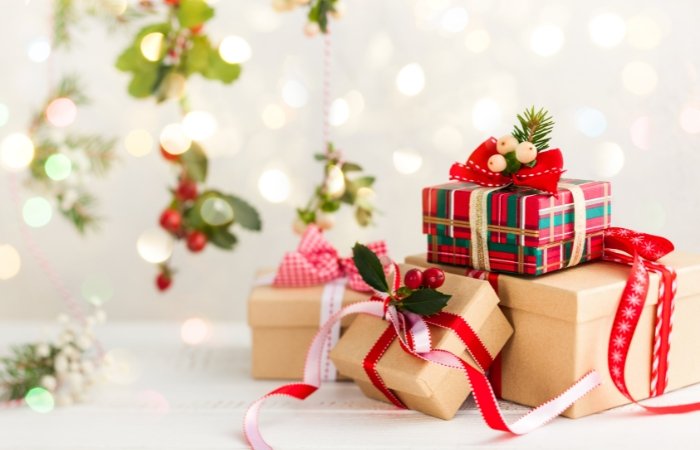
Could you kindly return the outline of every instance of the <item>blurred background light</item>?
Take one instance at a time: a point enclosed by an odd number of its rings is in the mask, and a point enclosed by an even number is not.
[[[268,169],[262,173],[258,181],[258,188],[262,196],[268,201],[272,203],[280,203],[285,201],[289,197],[291,189],[291,184],[289,178],[286,173],[278,169]]]
[[[21,266],[21,258],[19,253],[12,245],[6,244],[0,244],[0,280],[8,280],[16,276],[20,272]]]
[[[1,103],[0,104],[0,127],[2,127],[7,124],[8,120],[9,120],[9,109],[5,104]]]
[[[491,38],[489,34],[486,30],[481,29],[477,29],[472,31],[467,34],[464,41],[466,48],[470,51],[474,53],[481,53],[485,51],[489,48],[491,42]]]
[[[682,129],[686,132],[691,134],[695,134],[700,133],[700,107],[696,106],[685,106],[681,111],[679,117],[680,124]]]
[[[202,218],[208,225],[215,226],[219,226],[231,222],[234,218],[234,211],[228,202],[219,197],[209,197],[202,204],[200,214]]]
[[[380,32],[375,34],[370,41],[367,55],[370,65],[374,67],[379,67],[387,64],[390,60],[394,52],[394,45],[390,35],[384,32]]]
[[[77,116],[77,107],[73,101],[69,98],[61,97],[63,98],[57,98],[51,101],[47,107],[45,114],[48,121],[53,125],[57,127],[66,127],[72,124],[75,120]]]
[[[340,126],[347,122],[350,116],[350,109],[347,101],[343,98],[339,98],[334,100],[331,106],[329,117],[329,121],[331,125],[336,126]]]
[[[419,153],[412,149],[407,148],[405,149],[397,150],[393,152],[393,161],[395,169],[402,174],[408,175],[416,173],[422,167],[423,159]]]
[[[53,209],[49,201],[42,197],[36,196],[38,197],[31,197],[25,201],[22,210],[22,215],[25,223],[29,226],[35,228],[39,228],[48,224],[51,220],[53,213]]]
[[[81,285],[81,293],[83,298],[92,305],[99,306],[103,305],[111,299],[114,295],[114,286],[110,278],[105,275],[92,275],[85,278]]]
[[[46,37],[40,37],[33,40],[29,45],[27,49],[27,56],[32,62],[39,63],[46,61],[49,57],[51,53],[51,45],[49,39]]]
[[[631,18],[627,22],[627,32],[626,34],[627,40],[632,47],[644,50],[651,50],[659,46],[662,36],[662,30],[655,20],[646,16],[636,16]]]
[[[650,94],[656,88],[658,77],[655,68],[646,62],[634,61],[626,64],[623,69],[621,75],[622,83],[624,88],[633,94],[641,96]]]
[[[136,157],[141,157],[150,153],[154,144],[154,140],[151,134],[147,130],[139,129],[134,129],[129,132],[125,138],[124,144],[128,153]]]
[[[594,149],[593,156],[594,169],[597,175],[603,178],[610,178],[615,176],[621,172],[624,166],[625,159],[623,151],[618,144],[611,142],[604,142]]]
[[[137,240],[137,251],[141,258],[150,263],[154,264],[158,264],[168,260],[171,256],[173,251],[174,243],[173,237],[163,229],[159,228],[153,228],[142,233]]]
[[[501,127],[502,119],[502,113],[501,108],[497,102],[490,98],[482,98],[476,102],[472,110],[472,123],[475,129],[484,133],[497,133]]]
[[[44,165],[44,169],[47,176],[54,181],[61,181],[66,179],[71,175],[72,169],[72,162],[68,157],[61,153],[57,153],[50,156],[47,159]]]
[[[175,123],[164,126],[160,136],[160,143],[164,150],[173,155],[179,155],[187,151],[191,147],[192,141],[190,137],[185,132],[183,125],[179,123]]]
[[[216,119],[213,114],[206,111],[189,111],[182,120],[183,133],[191,140],[200,141],[210,138],[216,133],[218,126]]]
[[[224,61],[234,64],[239,64],[248,61],[252,55],[252,50],[248,42],[240,36],[228,36],[223,39],[219,46],[219,54]]]
[[[462,31],[466,28],[468,21],[468,14],[466,9],[462,7],[453,7],[446,10],[442,15],[440,22],[441,27],[446,31],[452,33],[458,33]]]
[[[605,115],[597,109],[589,107],[581,107],[576,112],[576,127],[580,132],[589,137],[597,137],[603,134],[607,128],[607,121]]]
[[[560,51],[564,45],[565,37],[562,29],[554,25],[542,25],[533,30],[530,36],[530,46],[533,52],[538,55],[544,57],[549,57],[554,55]]]
[[[652,134],[652,123],[650,117],[646,116],[636,118],[630,127],[630,138],[634,145],[640,149],[644,150],[648,150],[651,148]]]
[[[263,122],[268,128],[273,129],[277,129],[281,128],[285,125],[287,120],[285,112],[283,108],[278,105],[274,104],[270,104],[265,107],[261,115]]]
[[[162,56],[164,36],[161,32],[153,32],[145,35],[142,39],[139,47],[144,58],[153,62],[160,60]]]
[[[104,7],[106,11],[114,15],[118,16],[124,13],[128,6],[128,0],[102,0],[100,6]]]
[[[282,98],[285,104],[293,108],[303,108],[308,102],[308,92],[305,86],[301,82],[291,79],[284,82],[282,88]]]
[[[27,167],[32,161],[34,157],[35,151],[34,145],[31,139],[26,135],[22,133],[12,133],[4,138],[0,146],[0,164],[5,168],[12,171],[18,171]]]
[[[208,322],[201,318],[197,317],[193,317],[184,321],[181,327],[181,338],[184,343],[190,345],[199,345],[209,340],[211,336],[211,328]]]
[[[396,79],[396,84],[398,91],[407,96],[414,96],[420,93],[424,89],[425,83],[425,75],[422,67],[417,63],[410,63],[401,68],[398,73]]]
[[[32,411],[44,414],[53,411],[55,404],[53,395],[46,389],[39,387],[34,387],[29,390],[25,396],[25,402]]]
[[[434,132],[432,141],[434,146],[438,149],[448,153],[461,151],[464,143],[462,134],[457,128],[449,125],[444,125]]]
[[[624,20],[618,15],[611,13],[606,13],[596,16],[590,20],[588,28],[590,37],[593,43],[604,48],[611,48],[621,43],[625,36],[626,30],[626,25]]]

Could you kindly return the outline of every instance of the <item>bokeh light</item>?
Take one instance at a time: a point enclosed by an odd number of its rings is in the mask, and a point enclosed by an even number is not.
[[[109,13],[119,16],[125,12],[128,6],[128,0],[102,0],[100,6],[104,7]]]
[[[6,244],[0,244],[0,280],[8,280],[16,276],[20,272],[21,266],[21,258],[19,253],[12,245]]]
[[[472,110],[472,124],[476,130],[486,133],[492,133],[496,131],[501,127],[502,115],[501,107],[499,105],[496,101],[490,98],[482,98],[476,102]]]
[[[328,170],[327,176],[325,181],[325,185],[326,193],[333,198],[338,198],[342,196],[345,192],[346,187],[345,178],[344,174],[340,165],[332,165]]]
[[[580,132],[589,137],[597,137],[603,134],[607,128],[607,121],[605,115],[600,110],[589,107],[584,107],[576,110],[576,127]]]
[[[137,250],[139,255],[146,261],[150,263],[157,264],[161,263],[169,259],[172,254],[174,244],[172,236],[164,230],[157,228],[153,228],[142,233],[137,240]]]
[[[293,79],[285,81],[282,87],[282,99],[287,105],[293,108],[300,108],[305,106],[308,102],[308,92],[305,86],[300,82]]]
[[[219,53],[222,59],[227,62],[233,64],[239,64],[249,60],[252,55],[252,51],[248,42],[240,36],[228,36],[223,39],[219,46]]]
[[[262,196],[268,201],[272,203],[280,203],[285,201],[290,196],[291,186],[290,180],[287,174],[281,170],[277,169],[268,169],[262,173],[258,181],[258,189]]]
[[[489,48],[491,42],[491,38],[489,34],[486,30],[481,29],[477,29],[472,31],[467,34],[464,41],[466,48],[470,51],[474,53],[481,53],[485,51]]]
[[[446,10],[442,15],[440,22],[440,26],[446,31],[452,33],[457,33],[462,31],[466,28],[468,21],[468,14],[466,9],[462,7],[453,7]]]
[[[632,47],[644,50],[650,50],[655,48],[659,45],[662,38],[662,30],[655,20],[649,17],[643,16],[636,16],[631,18],[627,22],[627,40]]]
[[[441,127],[434,133],[432,141],[434,146],[440,150],[447,153],[461,151],[463,144],[463,137],[461,132],[456,127],[449,125],[445,125]]]
[[[49,201],[42,197],[37,196],[27,199],[24,203],[22,210],[22,216],[25,223],[29,226],[35,228],[39,228],[48,224],[51,220],[53,213],[53,209]]]
[[[344,97],[350,109],[351,114],[355,115],[359,114],[364,110],[365,106],[365,101],[364,97],[360,91],[356,90],[350,90]]]
[[[208,322],[201,318],[197,317],[186,319],[181,327],[181,338],[184,343],[190,345],[199,345],[209,340],[211,336],[211,328]]]
[[[533,52],[538,55],[544,57],[549,57],[554,55],[560,51],[564,45],[565,39],[562,29],[554,25],[543,25],[535,28],[530,35],[530,46]]]
[[[618,15],[611,13],[604,13],[595,17],[590,21],[588,26],[590,38],[594,44],[604,48],[611,48],[621,43],[625,36],[626,30],[625,21]]]
[[[45,37],[40,37],[33,40],[29,45],[27,49],[27,53],[28,57],[32,62],[39,63],[46,61],[49,57],[51,53],[51,45],[49,39]]]
[[[214,135],[216,133],[218,126],[216,119],[213,114],[206,111],[190,111],[184,116],[182,124],[184,133],[189,139],[199,141],[207,139]]]
[[[0,127],[2,127],[7,124],[7,123],[9,119],[9,111],[8,107],[4,104],[0,103]]]
[[[48,157],[44,165],[44,169],[47,176],[54,181],[61,181],[66,179],[71,175],[72,169],[72,162],[65,154],[57,153]]]
[[[54,408],[55,404],[53,395],[46,389],[39,387],[35,387],[30,389],[25,396],[25,402],[29,408],[35,412],[42,413],[42,414],[51,412]]]
[[[18,171],[27,167],[32,161],[34,157],[35,151],[34,145],[31,139],[26,135],[22,133],[12,133],[4,138],[0,146],[0,164],[5,168],[12,171]]]
[[[634,61],[626,64],[623,69],[621,75],[622,83],[624,88],[633,94],[641,96],[650,94],[656,88],[658,77],[655,68],[646,62]]]
[[[86,278],[81,285],[81,294],[86,301],[96,306],[104,305],[107,302],[114,296],[114,287],[110,278],[105,275],[93,275]]]
[[[142,39],[140,45],[140,49],[143,56],[148,60],[154,62],[160,60],[162,56],[164,36],[161,32],[153,32],[145,35]]]
[[[283,108],[278,105],[274,104],[270,104],[265,107],[262,113],[262,118],[263,122],[268,128],[273,129],[278,129],[283,127],[286,123],[286,114]]]
[[[696,106],[685,106],[681,111],[679,117],[680,124],[682,129],[686,132],[691,134],[695,134],[700,133],[700,107]]]
[[[153,147],[154,141],[153,137],[147,130],[139,129],[135,129],[130,131],[125,138],[125,147],[128,153],[136,157],[142,157],[150,153]]]
[[[266,4],[261,4],[256,6],[251,5],[246,12],[247,21],[251,27],[253,29],[260,32],[271,32],[278,28],[282,19],[281,15],[276,12]]]
[[[634,121],[630,127],[630,138],[634,145],[640,149],[645,150],[650,150],[652,143],[652,122],[650,117],[646,116],[642,116],[634,120]]]
[[[347,122],[350,117],[350,109],[347,101],[343,98],[339,98],[334,100],[331,106],[329,117],[329,121],[331,125],[336,126],[340,126]]]
[[[63,97],[52,100],[47,107],[45,113],[47,120],[53,125],[57,127],[66,127],[72,124],[75,120],[77,116],[77,106],[70,98]]]
[[[182,125],[178,123],[174,123],[165,126],[162,131],[160,137],[160,143],[164,150],[173,155],[179,155],[185,152],[190,148],[192,141],[190,137],[188,137]]]
[[[219,226],[231,222],[234,218],[234,212],[230,204],[220,197],[210,197],[203,202],[201,207],[200,214],[206,223],[212,226]]]
[[[362,187],[358,189],[356,197],[356,204],[360,207],[366,209],[372,209],[375,204],[377,195],[375,191],[368,187]]]
[[[611,142],[605,142],[596,147],[593,153],[593,157],[594,169],[597,175],[604,178],[610,178],[620,173],[624,166],[625,159],[623,151],[618,144]]]
[[[369,64],[374,67],[381,67],[389,62],[394,52],[394,45],[391,36],[384,32],[380,32],[373,36],[369,44],[369,48],[367,54]]]
[[[399,173],[408,175],[416,173],[421,167],[423,163],[423,157],[413,149],[407,148],[394,151],[393,154],[393,163],[395,168]]]
[[[422,67],[417,63],[410,63],[400,69],[396,77],[396,84],[398,91],[407,96],[414,96],[419,94],[424,89],[425,83],[425,75]]]

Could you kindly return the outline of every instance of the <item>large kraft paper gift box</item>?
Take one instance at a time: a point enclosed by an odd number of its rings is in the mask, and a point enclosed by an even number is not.
[[[423,232],[427,236],[428,262],[465,266],[497,272],[539,275],[567,267],[572,258],[579,262],[601,259],[603,248],[603,232],[610,226],[611,204],[611,190],[609,182],[561,179],[556,196],[523,187],[488,189],[474,183],[454,181],[424,188],[422,192]],[[478,262],[474,251],[479,249],[474,244],[481,226],[484,230],[488,249],[482,257],[487,261]],[[577,219],[580,223],[582,240],[577,248],[575,239]],[[580,203],[576,212],[575,201]]]
[[[252,377],[260,379],[301,379],[304,371],[304,363],[309,346],[321,323],[322,300],[326,289],[338,289],[338,284],[332,284],[298,288],[281,288],[268,285],[258,285],[253,287],[248,302],[248,323],[252,330]],[[359,292],[346,288],[342,292],[342,306],[370,299],[370,294]],[[341,323],[341,333],[352,321],[354,317],[346,317]],[[268,276],[273,270],[258,273],[258,279]],[[323,370],[336,370],[330,365]]]
[[[502,310],[513,326],[515,333],[501,354],[500,381],[500,398],[529,406],[537,406],[563,391],[593,368],[602,376],[603,384],[578,401],[562,414],[567,417],[578,418],[630,402],[615,387],[608,371],[608,342],[615,313],[631,267],[610,262],[594,262],[538,277],[499,275],[497,283]],[[674,267],[678,274],[678,289],[669,357],[668,391],[700,382],[700,325],[700,256],[675,252],[659,260],[664,264]],[[649,398],[650,388],[650,368],[659,276],[651,272],[649,292],[636,332],[632,340],[625,374],[630,392],[635,399]],[[421,266],[435,265],[427,262],[425,254],[407,257],[406,262]],[[447,273],[464,274],[465,268],[439,264]]]
[[[388,348],[376,366],[377,371],[382,380],[408,408],[442,419],[452,419],[471,391],[470,384],[462,371],[421,360],[405,352],[396,339]],[[439,291],[453,295],[444,311],[459,315],[472,327],[493,357],[499,353],[512,334],[512,328],[498,307],[498,296],[487,282],[446,274],[446,281]],[[354,380],[368,397],[387,402],[386,398],[370,381],[362,364],[369,351],[389,325],[386,321],[373,316],[360,314],[346,331],[332,351],[331,358],[340,373]],[[450,351],[476,367],[473,360],[466,351],[465,346],[456,335],[441,328],[431,327],[433,347]],[[404,273],[413,266],[401,265],[401,272]]]

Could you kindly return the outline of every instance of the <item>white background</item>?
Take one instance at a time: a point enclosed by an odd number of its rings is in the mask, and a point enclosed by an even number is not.
[[[334,96],[344,97],[353,90],[360,93],[365,107],[354,102],[348,122],[333,129],[334,140],[347,156],[377,176],[378,205],[382,212],[375,228],[360,231],[348,215],[343,214],[329,237],[345,252],[353,242],[385,237],[395,258],[422,251],[420,187],[445,181],[451,162],[461,160],[487,136],[510,132],[516,113],[532,103],[548,107],[557,121],[552,144],[563,148],[570,177],[613,180],[615,224],[666,235],[683,250],[700,251],[698,172],[700,165],[700,96],[699,71],[700,11],[695,1],[616,1],[560,2],[550,1],[348,0],[348,14],[334,26]],[[303,12],[275,14],[265,0],[218,1],[216,18],[206,27],[215,40],[234,34],[247,39],[254,51],[239,82],[229,87],[195,77],[189,85],[193,108],[216,114],[220,132],[204,144],[212,158],[210,185],[242,195],[261,209],[265,227],[262,234],[240,233],[241,242],[234,254],[211,249],[192,257],[180,245],[173,261],[180,271],[170,292],[162,296],[154,290],[155,268],[139,258],[135,243],[141,232],[153,227],[167,200],[166,185],[175,179],[156,151],[140,159],[125,152],[122,138],[133,128],[144,128],[156,136],[164,125],[179,120],[177,105],[132,99],[126,94],[127,75],[116,71],[113,60],[131,39],[138,25],[110,30],[102,21],[83,20],[71,51],[54,53],[51,63],[33,63],[26,54],[30,42],[48,33],[48,0],[4,0],[0,24],[0,101],[9,107],[10,119],[0,130],[0,137],[24,129],[34,109],[44,101],[49,75],[79,71],[93,101],[90,107],[81,108],[74,128],[120,137],[118,165],[107,180],[93,183],[106,219],[100,232],[83,239],[59,216],[33,234],[76,296],[86,281],[97,280],[114,291],[105,308],[112,318],[184,318],[197,315],[213,320],[244,319],[248,288],[256,268],[276,265],[285,250],[294,248],[297,239],[290,230],[295,206],[302,204],[321,174],[310,155],[320,149],[320,104],[321,40],[302,37]],[[11,244],[22,254],[22,270],[15,278],[0,282],[0,316],[7,318],[50,318],[61,309],[55,292],[30,256],[19,232],[19,217],[9,197],[7,173],[0,171],[0,243]],[[603,13],[614,13],[626,21],[627,34],[610,49],[594,44],[589,33],[589,21]],[[270,204],[258,192],[259,175],[273,167],[288,173],[293,187],[288,201]],[[425,72],[425,88],[417,96],[407,97],[396,89],[397,72],[408,63],[419,63]],[[299,80],[309,91],[309,105],[298,110],[284,106],[280,88],[289,78]],[[409,148],[423,156],[422,168],[413,175],[399,174],[394,165],[393,152]],[[260,114],[271,103],[286,108],[286,125],[274,131],[265,126]],[[564,39],[558,49],[555,32],[536,42],[554,52],[550,57],[538,55],[531,44],[539,26],[558,26]],[[474,48],[475,32],[488,33],[491,44],[481,53]],[[592,107],[604,115],[604,131],[582,113]],[[646,62],[657,76],[640,74],[630,62]],[[656,28],[638,33],[639,16]],[[640,136],[640,123],[650,125],[646,143]],[[625,160],[621,160],[608,142],[620,147]],[[629,92],[630,82],[648,93]],[[614,41],[615,28],[601,37]],[[25,199],[34,194],[23,189]]]

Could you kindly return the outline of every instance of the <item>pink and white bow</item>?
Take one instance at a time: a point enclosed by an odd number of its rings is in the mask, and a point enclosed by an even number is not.
[[[314,225],[309,225],[303,236],[296,251],[286,253],[277,271],[272,284],[276,287],[305,287],[321,285],[342,278],[347,278],[347,286],[355,291],[364,292],[371,292],[372,290],[362,279],[351,257],[341,258],[338,252],[326,239],[321,229]],[[366,245],[381,258],[388,256],[385,241],[377,241]]]

